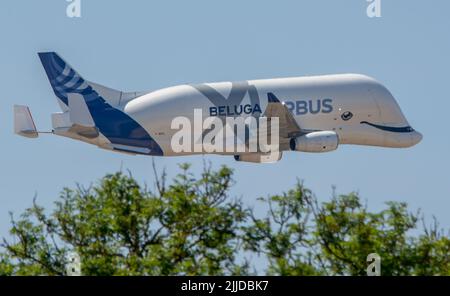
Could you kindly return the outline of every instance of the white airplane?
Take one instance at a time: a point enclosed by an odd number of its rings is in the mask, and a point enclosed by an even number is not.
[[[180,85],[146,93],[117,91],[85,80],[55,52],[38,53],[62,111],[52,115],[53,134],[79,140],[109,150],[126,153],[159,156],[172,156],[206,153],[202,151],[174,151],[172,137],[178,132],[173,127],[173,118],[182,117],[194,121],[194,109],[200,110],[209,117],[218,118],[278,118],[279,134],[279,153],[222,151],[215,154],[233,155],[236,160],[257,163],[275,162],[282,158],[282,151],[325,152],[332,151],[344,144],[364,145],[399,148],[414,146],[421,141],[422,135],[411,127],[391,93],[380,83],[369,77],[357,74],[347,74],[213,83]],[[28,106],[16,106],[14,107],[15,133],[30,138],[39,137]]]

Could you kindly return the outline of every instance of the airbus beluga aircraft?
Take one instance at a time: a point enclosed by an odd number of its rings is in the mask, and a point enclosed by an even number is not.
[[[79,140],[105,149],[125,153],[158,156],[172,156],[211,153],[234,156],[237,161],[261,163],[279,161],[284,151],[325,152],[336,150],[339,145],[349,144],[399,148],[410,147],[420,142],[423,136],[410,126],[393,96],[382,84],[367,76],[356,74],[348,74],[256,80],[247,81],[179,85],[146,93],[119,91],[85,80],[55,52],[44,52],[39,56],[62,111],[52,115],[53,134]],[[271,136],[277,135],[278,153],[269,153],[259,150],[242,152],[233,150],[206,152],[202,149],[175,149],[173,137],[177,136],[179,124],[174,124],[174,119],[178,118],[195,123],[198,112],[211,119],[218,119],[217,123],[224,122],[224,118],[245,119],[277,118],[264,126],[269,130],[277,123],[278,131]],[[14,109],[15,133],[30,138],[39,137],[28,106],[15,105]],[[250,131],[246,130],[245,138],[240,140],[247,144]],[[210,129],[205,129],[200,136],[205,137]],[[194,138],[194,143],[188,141],[188,146],[196,143]]]

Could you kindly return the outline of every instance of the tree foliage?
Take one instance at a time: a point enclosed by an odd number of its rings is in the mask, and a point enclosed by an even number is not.
[[[80,255],[83,275],[244,275],[253,274],[290,275],[366,275],[367,256],[373,252],[381,256],[381,271],[383,275],[450,275],[450,238],[440,229],[436,221],[432,226],[426,226],[419,212],[411,213],[405,203],[388,202],[384,210],[371,213],[356,193],[334,196],[328,202],[319,202],[315,195],[300,182],[292,189],[282,194],[259,198],[258,202],[266,207],[268,213],[256,212],[240,200],[230,196],[230,189],[233,185],[232,172],[227,166],[214,171],[207,165],[200,176],[193,175],[188,164],[182,164],[178,175],[168,185],[165,173],[158,175],[155,170],[155,190],[150,190],[140,185],[131,175],[120,172],[106,176],[93,186],[64,189],[51,212],[40,206],[36,202],[17,219],[11,214],[11,238],[3,239],[0,252],[0,275],[66,275],[67,254],[74,251]]]

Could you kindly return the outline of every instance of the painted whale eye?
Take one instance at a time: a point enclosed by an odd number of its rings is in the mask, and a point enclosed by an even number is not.
[[[348,121],[349,120],[353,117],[353,113],[349,111],[344,112],[341,116],[341,117],[344,121]]]

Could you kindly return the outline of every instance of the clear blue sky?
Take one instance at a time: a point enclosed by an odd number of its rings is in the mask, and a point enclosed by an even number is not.
[[[330,197],[332,184],[341,194],[356,190],[368,201],[371,209],[379,210],[387,200],[407,201],[413,209],[421,208],[429,217],[435,214],[445,228],[450,228],[450,194],[449,163],[450,137],[447,130],[450,111],[449,87],[450,83],[450,2],[442,0],[428,1],[410,0],[382,1],[382,19],[370,19],[365,15],[366,0],[244,1],[133,1],[82,0],[82,19],[69,19],[65,13],[67,2],[63,0],[29,1],[6,0],[0,2],[0,79],[1,83],[0,118],[1,125],[0,236],[6,235],[9,224],[8,210],[20,214],[31,202],[36,193],[39,202],[48,207],[56,200],[63,186],[74,186],[76,182],[87,185],[108,173],[127,168],[140,180],[152,185],[151,158],[111,153],[86,144],[55,136],[43,136],[36,140],[30,140],[13,135],[12,105],[29,104],[39,129],[46,130],[51,128],[50,113],[60,111],[36,53],[40,51],[57,51],[86,78],[118,89],[129,90],[151,90],[181,83],[264,78],[354,72],[370,75],[382,82],[391,90],[412,126],[424,134],[424,141],[414,148],[403,150],[350,146],[343,146],[336,152],[320,155],[286,152],[282,161],[273,165],[260,165],[237,163],[230,157],[206,156],[216,167],[225,164],[235,169],[237,183],[232,192],[241,197],[251,206],[257,197],[291,188],[299,177],[324,201]],[[192,162],[197,172],[202,166],[203,157],[158,158],[156,163],[174,175],[178,162]]]

